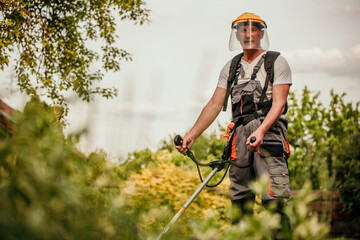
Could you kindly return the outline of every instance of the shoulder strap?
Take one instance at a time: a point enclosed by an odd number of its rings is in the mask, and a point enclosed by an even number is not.
[[[265,58],[264,67],[267,74],[264,86],[259,102],[262,103],[266,95],[267,87],[268,89],[269,82],[273,83],[274,79],[274,63],[277,58],[280,54],[279,52],[272,51],[268,51],[266,54]]]
[[[243,55],[243,53],[241,53],[237,55],[232,59],[229,72],[229,76],[227,81],[227,85],[226,94],[223,106],[223,111],[226,111],[227,107],[228,100],[230,92],[230,90],[231,86],[234,81],[235,75],[236,75],[237,67],[238,66],[241,59]]]
[[[265,58],[265,55],[263,55],[260,59],[256,65],[253,69],[253,73],[252,73],[250,81],[251,80],[255,80],[257,73],[259,70],[261,66],[264,62]]]

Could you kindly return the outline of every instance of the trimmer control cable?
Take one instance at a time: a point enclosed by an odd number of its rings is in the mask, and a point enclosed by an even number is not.
[[[203,182],[203,180],[201,172],[199,166],[208,166],[212,168],[212,169],[217,168],[219,172],[220,171],[224,168],[226,164],[227,164],[225,172],[223,176],[218,183],[217,183],[213,185],[206,185],[207,187],[212,188],[218,186],[224,179],[228,171],[230,164],[232,164],[239,168],[246,168],[251,166],[252,164],[252,160],[249,165],[243,166],[238,165],[235,161],[233,161],[226,159],[218,160],[207,163],[202,163],[196,160],[195,156],[194,155],[191,150],[187,147],[186,148],[186,155],[192,159],[192,161],[196,164],[200,180]],[[174,145],[182,147],[183,141],[182,137],[180,135],[176,135],[174,139]],[[256,137],[251,137],[250,142],[253,143],[256,141]]]

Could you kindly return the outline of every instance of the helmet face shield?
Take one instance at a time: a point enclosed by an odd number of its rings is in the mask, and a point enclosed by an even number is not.
[[[262,23],[257,21],[247,20],[248,21],[243,21],[232,24],[232,28],[229,43],[229,47],[230,51],[241,49],[258,49],[267,50],[269,47],[268,33],[267,35],[266,25]]]

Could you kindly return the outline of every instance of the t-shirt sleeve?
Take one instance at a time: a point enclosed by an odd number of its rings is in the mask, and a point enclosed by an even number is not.
[[[229,75],[229,73],[231,62],[230,60],[229,62],[225,64],[225,65],[222,69],[220,73],[218,82],[217,87],[218,87],[222,88],[227,89],[227,82]]]
[[[284,57],[280,55],[275,61],[274,64],[274,71],[275,69],[274,77],[274,81],[273,85],[282,84],[292,84],[291,71],[291,70],[285,58]]]

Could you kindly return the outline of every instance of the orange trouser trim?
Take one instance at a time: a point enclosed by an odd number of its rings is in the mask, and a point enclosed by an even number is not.
[[[288,140],[286,137],[286,152],[288,156],[289,158],[290,156],[290,149]]]
[[[271,179],[269,175],[269,193],[272,197],[276,197],[271,191]]]
[[[236,141],[236,132],[234,132],[234,133],[231,145],[231,153],[230,160],[234,161],[234,159],[235,161],[237,157],[236,152],[235,139]]]

